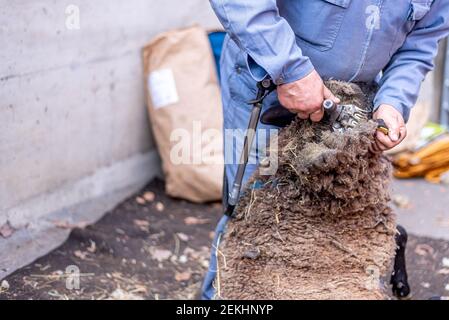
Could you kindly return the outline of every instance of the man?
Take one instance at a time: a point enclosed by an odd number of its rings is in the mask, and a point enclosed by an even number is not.
[[[449,33],[449,1],[444,0],[220,0],[210,0],[213,8],[228,34],[224,44],[221,63],[221,79],[224,110],[224,129],[246,129],[251,109],[246,103],[254,98],[257,82],[269,76],[278,86],[277,91],[270,95],[263,107],[263,112],[277,100],[285,107],[302,119],[320,121],[323,116],[322,104],[325,98],[338,103],[338,99],[324,86],[323,79],[336,79],[354,82],[378,82],[379,89],[374,100],[374,119],[383,119],[390,130],[390,134],[377,133],[375,145],[371,146],[373,152],[381,152],[392,148],[400,143],[406,136],[405,124],[416,101],[423,78],[433,67],[433,61],[438,49],[438,42]],[[216,273],[216,250],[228,218],[224,217],[217,227],[210,267],[203,286],[203,299],[211,299],[215,292],[213,285]],[[228,159],[237,159],[225,149],[225,170],[227,186],[232,184],[237,168],[237,163],[229,163]],[[254,170],[255,165],[249,165],[245,174],[246,180]],[[274,128],[260,124],[259,130]],[[241,150],[234,148],[231,152],[239,154]]]

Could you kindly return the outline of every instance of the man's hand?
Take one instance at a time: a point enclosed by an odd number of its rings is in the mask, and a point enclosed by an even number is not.
[[[391,149],[403,141],[407,134],[407,132],[403,117],[400,112],[390,105],[382,104],[373,115],[373,120],[379,119],[383,119],[389,130],[389,134],[387,135],[379,131],[376,132],[376,138],[375,143],[371,147],[371,151],[375,153],[379,153]]]
[[[324,99],[330,99],[336,103],[340,103],[340,100],[333,95],[328,88],[326,88],[319,74],[315,70],[302,79],[301,79],[291,83],[280,85],[277,90],[279,102],[292,113],[296,113],[300,119],[306,119],[310,118],[312,121],[317,122],[321,120],[324,115],[324,111],[322,106]]]

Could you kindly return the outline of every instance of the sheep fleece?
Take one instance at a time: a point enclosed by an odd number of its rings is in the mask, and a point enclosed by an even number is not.
[[[297,120],[279,132],[277,148],[272,144],[269,153],[278,157],[278,171],[274,174],[265,176],[260,168],[251,178],[236,210],[236,217],[229,222],[226,233],[222,236],[217,254],[218,274],[215,283],[217,299],[387,299],[386,288],[382,281],[391,266],[395,248],[394,238],[396,227],[395,217],[388,205],[391,170],[390,162],[383,156],[370,153],[368,147],[373,142],[376,125],[373,121],[362,123],[358,128],[346,133],[331,132],[327,125]],[[370,106],[372,94],[369,89],[353,84],[331,81],[326,84],[344,103],[356,103],[360,106]],[[250,187],[256,183],[264,187]]]

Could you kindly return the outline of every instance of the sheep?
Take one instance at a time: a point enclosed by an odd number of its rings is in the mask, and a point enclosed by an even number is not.
[[[383,154],[374,154],[369,151],[377,126],[374,121],[363,122],[358,127],[344,133],[332,132],[328,125],[297,119],[279,132],[277,145],[270,146],[269,153],[278,157],[278,171],[271,175],[264,175],[262,169],[257,170],[248,183],[248,188],[243,192],[238,205],[217,250],[218,274],[215,282],[216,298],[221,299],[384,299],[388,297],[384,280],[395,254],[396,218],[388,203],[390,199],[388,186],[391,179],[391,163]],[[342,104],[355,104],[369,108],[374,91],[372,87],[333,81],[326,85],[342,100]]]

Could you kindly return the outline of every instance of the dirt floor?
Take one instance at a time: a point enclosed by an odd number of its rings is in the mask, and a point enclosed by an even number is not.
[[[16,272],[0,283],[0,299],[198,299],[198,294],[204,274],[207,269],[210,246],[214,227],[221,214],[221,204],[196,205],[180,200],[173,200],[164,195],[162,181],[156,180],[151,183],[139,194],[124,202],[94,225],[83,229],[75,229],[68,240],[61,247],[30,265]],[[449,242],[420,237],[410,236],[407,252],[409,276],[414,299],[428,299],[434,296],[449,296]],[[70,266],[78,268],[81,276],[78,290],[70,277]]]

